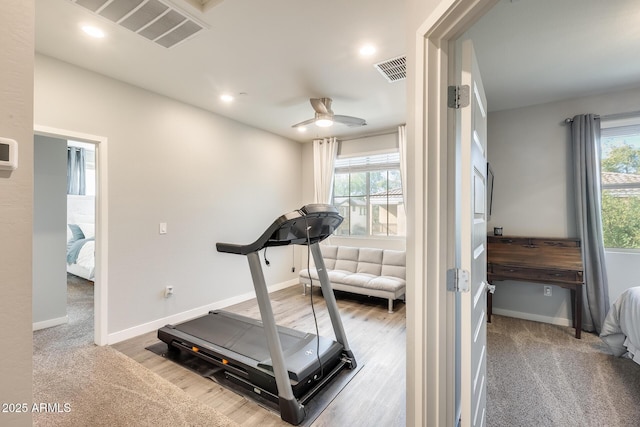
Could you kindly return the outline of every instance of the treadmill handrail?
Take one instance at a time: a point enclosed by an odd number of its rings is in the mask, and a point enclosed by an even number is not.
[[[250,253],[257,252],[266,247],[273,246],[281,246],[293,244],[311,244],[322,241],[331,235],[343,221],[336,208],[326,204],[311,204],[278,217],[256,241],[250,244],[244,245],[219,242],[215,244],[218,252],[246,255]],[[298,229],[294,228],[297,221],[304,221],[304,229],[300,223]],[[279,236],[278,232],[288,231],[287,236]],[[309,238],[310,242],[307,241],[307,230],[310,234]]]

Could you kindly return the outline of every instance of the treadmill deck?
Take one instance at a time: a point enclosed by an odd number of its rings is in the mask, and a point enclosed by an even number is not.
[[[224,311],[211,311],[207,315],[176,325],[168,325],[158,331],[158,337],[170,346],[175,342],[181,343],[183,348],[196,348],[213,352],[222,358],[233,360],[254,369],[263,370],[272,373],[273,369],[264,329],[260,321]],[[276,326],[290,379],[297,382],[304,380],[320,368],[317,352],[319,352],[322,365],[333,365],[332,361],[339,360],[343,347],[334,341],[323,337],[319,338],[319,349],[316,335],[280,326]]]

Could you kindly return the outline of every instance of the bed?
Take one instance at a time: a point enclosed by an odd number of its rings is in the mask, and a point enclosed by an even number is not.
[[[629,357],[640,365],[640,287],[634,287],[626,290],[614,303],[608,313],[605,319],[600,336],[603,341],[608,345],[615,356],[620,356]]]
[[[95,258],[95,225],[87,223],[81,223],[77,224],[67,224],[67,272],[94,282]]]

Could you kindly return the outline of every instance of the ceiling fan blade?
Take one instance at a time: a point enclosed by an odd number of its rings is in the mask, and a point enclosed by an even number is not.
[[[334,122],[335,122],[347,125],[349,127],[365,126],[367,124],[366,120],[359,118],[351,116],[339,115],[334,115],[333,118]]]
[[[315,122],[316,119],[314,118],[312,118],[299,123],[295,124],[292,126],[293,128],[307,125]]]
[[[317,113],[324,114],[332,114],[332,112],[330,108],[331,100],[328,98],[312,98],[311,97],[310,102],[313,108]],[[326,100],[329,100],[328,105],[327,104]]]

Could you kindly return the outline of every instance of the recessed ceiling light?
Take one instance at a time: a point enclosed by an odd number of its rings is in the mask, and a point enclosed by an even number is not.
[[[105,36],[105,32],[100,29],[96,27],[88,25],[84,25],[82,28],[83,31],[90,36],[96,38],[104,38]]]
[[[363,46],[362,46],[359,51],[360,55],[365,56],[369,56],[373,55],[376,51],[376,47],[370,44],[368,44]]]
[[[307,131],[307,128],[304,126],[300,126],[298,127],[297,128],[298,132],[303,133]]]
[[[234,100],[234,97],[232,95],[226,94],[224,94],[220,96],[220,99],[224,102],[230,102]]]

